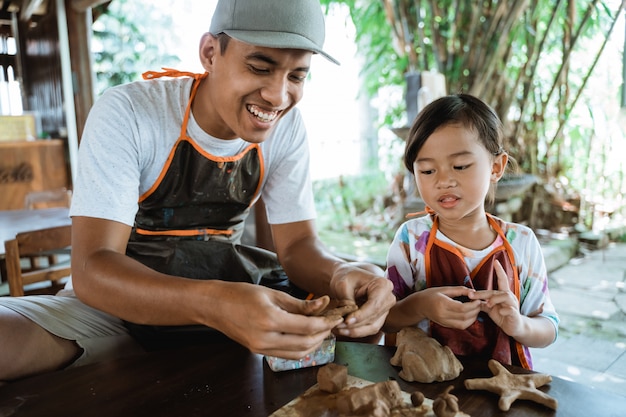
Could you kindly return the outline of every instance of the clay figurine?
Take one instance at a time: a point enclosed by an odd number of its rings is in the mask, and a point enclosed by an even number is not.
[[[537,388],[551,382],[552,378],[550,375],[538,373],[524,374],[512,374],[501,364],[497,361],[492,359],[487,363],[494,376],[490,378],[481,378],[467,379],[464,383],[466,388],[472,390],[486,390],[500,395],[499,406],[500,410],[504,411],[508,411],[515,400],[520,399],[527,399],[546,406],[552,409],[556,410],[558,404],[557,400]]]
[[[407,381],[415,381],[424,383],[439,382],[455,379],[463,371],[463,366],[448,346],[443,346],[436,340],[428,336],[421,329],[414,327],[406,327],[399,331],[396,341],[397,351],[389,362],[393,365],[403,367],[398,376]]]

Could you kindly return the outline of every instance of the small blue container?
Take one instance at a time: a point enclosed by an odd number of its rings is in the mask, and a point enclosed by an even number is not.
[[[299,360],[293,360],[269,356],[264,356],[269,366],[272,371],[285,371],[323,365],[334,361],[335,353],[335,347],[336,339],[332,333],[322,344],[318,349]]]

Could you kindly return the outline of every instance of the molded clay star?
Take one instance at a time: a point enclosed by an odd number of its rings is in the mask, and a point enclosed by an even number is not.
[[[512,403],[518,399],[523,399],[530,400],[556,410],[558,403],[556,399],[537,389],[539,387],[551,382],[552,378],[550,375],[537,373],[529,374],[512,374],[501,364],[495,360],[491,359],[488,363],[489,368],[494,375],[492,378],[477,378],[465,380],[465,388],[472,390],[486,390],[500,395],[499,406],[500,410],[504,411],[508,411]]]

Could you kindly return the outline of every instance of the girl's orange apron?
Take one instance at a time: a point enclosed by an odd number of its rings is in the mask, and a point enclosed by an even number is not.
[[[289,285],[287,278],[274,253],[258,248],[239,244],[246,218],[252,205],[260,191],[264,168],[260,145],[251,144],[239,154],[227,157],[214,156],[201,149],[186,133],[192,103],[204,74],[183,73],[173,70],[159,73],[151,72],[144,74],[144,78],[157,78],[163,76],[193,76],[195,80],[186,109],[179,137],[173,147],[157,181],[139,200],[139,207],[127,248],[127,255],[162,273],[196,279],[213,279],[260,284],[302,296],[297,289]],[[173,334],[177,338],[190,331],[188,335],[207,330],[202,326],[146,326],[126,323],[132,334],[146,345]]]
[[[425,252],[426,283],[427,287],[450,286],[466,286],[479,290],[498,289],[497,278],[494,268],[494,261],[499,260],[509,278],[509,287],[520,300],[520,284],[513,251],[504,234],[501,221],[488,214],[489,223],[502,239],[503,244],[489,253],[473,271],[469,270],[460,251],[452,245],[436,239],[438,220],[435,215]],[[480,312],[477,320],[468,328],[463,330],[448,328],[433,322],[430,323],[431,335],[443,345],[448,345],[457,356],[481,356],[487,358],[493,358],[505,364],[513,364],[530,369],[523,346],[503,332],[486,313]]]

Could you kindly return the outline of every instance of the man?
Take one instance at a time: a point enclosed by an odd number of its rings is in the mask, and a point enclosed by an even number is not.
[[[312,56],[318,53],[335,62],[323,51],[324,21],[318,0],[219,0],[208,33],[202,37],[199,50],[205,73],[200,75],[170,71],[146,74],[150,80],[113,88],[100,98],[90,113],[80,147],[77,179],[72,204],[72,287],[57,296],[10,298],[0,300],[0,338],[4,347],[0,360],[0,380],[8,380],[126,354],[155,341],[215,329],[257,353],[297,360],[318,347],[334,328],[339,335],[356,338],[377,333],[395,299],[382,271],[370,265],[349,264],[329,253],[320,242],[315,229],[306,134],[296,105],[301,99]],[[239,245],[244,220],[252,204],[262,195],[278,258],[266,251]],[[356,301],[361,309],[343,319],[314,316],[327,306],[329,299]],[[319,297],[309,301],[291,295],[301,295],[301,289]]]

